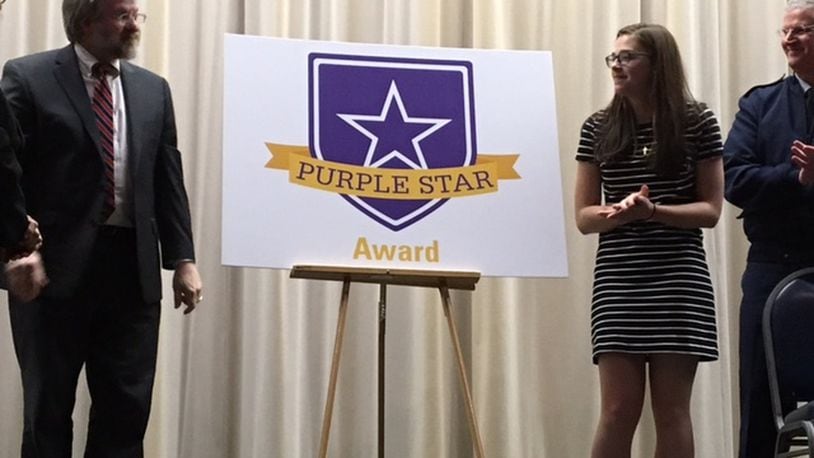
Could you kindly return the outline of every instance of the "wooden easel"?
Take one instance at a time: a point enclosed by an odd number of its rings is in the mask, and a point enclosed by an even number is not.
[[[484,450],[479,430],[457,329],[451,313],[451,304],[449,289],[473,290],[481,275],[477,272],[461,272],[373,268],[360,268],[333,266],[315,266],[299,265],[293,267],[290,277],[295,278],[340,281],[343,283],[329,383],[323,419],[319,457],[323,458],[327,457],[327,453],[344,331],[351,282],[371,283],[380,284],[379,342],[378,457],[384,458],[384,333],[386,322],[386,285],[398,285],[439,288],[443,309],[447,320],[458,366],[461,386],[467,409],[467,414],[473,445],[477,458],[485,458]]]

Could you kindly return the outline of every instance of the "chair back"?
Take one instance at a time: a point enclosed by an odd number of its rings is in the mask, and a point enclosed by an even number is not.
[[[805,268],[791,274],[779,282],[768,298],[763,314],[763,330],[767,364],[774,416],[778,427],[782,427],[783,423],[782,405],[793,402],[814,400],[814,268]]]

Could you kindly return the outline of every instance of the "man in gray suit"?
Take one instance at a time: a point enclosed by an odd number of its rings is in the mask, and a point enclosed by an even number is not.
[[[201,299],[202,284],[195,264],[188,201],[184,186],[170,91],[166,80],[125,60],[133,57],[144,18],[134,0],[63,0],[62,10],[69,46],[8,61],[0,82],[21,125],[26,147],[21,151],[22,183],[29,212],[39,223],[45,240],[41,253],[50,282],[39,296],[28,304],[11,297],[11,321],[16,354],[21,368],[24,393],[24,425],[22,451],[24,457],[71,457],[72,413],[78,374],[84,364],[92,401],[85,457],[142,457],[155,370],[161,293],[160,267],[174,270],[175,304],[189,314]]]

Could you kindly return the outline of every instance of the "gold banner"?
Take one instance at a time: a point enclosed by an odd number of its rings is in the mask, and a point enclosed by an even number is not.
[[[382,199],[413,200],[451,198],[498,192],[498,179],[520,179],[519,174],[512,168],[520,155],[479,155],[475,165],[463,167],[432,169],[427,170],[371,168],[319,160],[311,157],[308,147],[267,143],[266,145],[272,156],[265,168],[288,170],[290,182],[304,186],[340,194]]]

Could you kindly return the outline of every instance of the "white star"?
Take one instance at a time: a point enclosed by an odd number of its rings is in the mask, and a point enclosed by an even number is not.
[[[336,114],[343,120],[371,140],[364,162],[364,166],[377,168],[393,159],[397,159],[413,169],[429,169],[419,142],[424,139],[451,121],[451,119],[410,117],[407,113],[399,91],[395,81],[391,81],[387,96],[379,115],[346,114]],[[403,152],[398,149],[392,149],[383,153],[376,154],[380,139],[384,135],[377,134],[361,124],[387,124],[391,105],[395,102],[400,116],[402,125],[413,124],[419,124],[430,125],[426,129],[420,130],[417,135],[412,136],[411,141],[413,152]],[[413,155],[418,162],[408,157],[409,153]],[[394,132],[394,136],[398,138],[398,132]],[[394,143],[392,137],[387,139]]]

